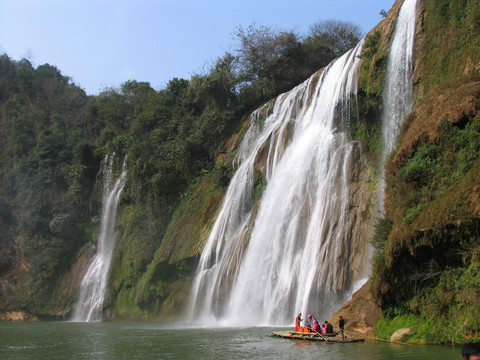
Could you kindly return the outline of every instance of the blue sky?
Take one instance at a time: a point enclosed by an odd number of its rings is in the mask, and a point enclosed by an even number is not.
[[[109,87],[117,87],[127,80],[147,81],[156,89],[163,88],[172,77],[182,77],[188,79],[227,51],[232,51],[234,43],[232,35],[239,26],[246,28],[253,23],[260,25],[271,25],[283,30],[293,30],[300,34],[308,34],[309,27],[317,21],[332,19],[348,21],[360,26],[363,31],[367,32],[381,21],[380,11],[390,9],[395,0],[179,0],[0,0],[0,53],[5,53],[15,60],[26,57],[36,66],[46,63],[57,66],[64,76],[68,76],[89,94],[96,94]]]

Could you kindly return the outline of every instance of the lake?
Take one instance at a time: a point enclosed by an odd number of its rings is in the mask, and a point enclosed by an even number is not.
[[[110,322],[88,323],[52,322],[2,322],[0,326],[0,359],[195,359],[323,359],[447,359],[461,359],[460,348],[442,346],[402,345],[372,341],[361,343],[340,344],[300,341],[270,337],[271,332],[283,328],[193,328],[177,323],[139,322]]]

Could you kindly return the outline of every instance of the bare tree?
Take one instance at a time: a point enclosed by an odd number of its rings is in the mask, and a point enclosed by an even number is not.
[[[333,50],[338,57],[358,44],[362,36],[362,32],[359,26],[352,23],[338,20],[323,20],[325,21],[320,21],[314,24],[310,27],[310,34],[311,40],[320,42],[323,45]]]
[[[281,31],[271,26],[258,26],[252,23],[248,28],[244,29],[243,27],[239,26],[234,36],[239,42],[237,51],[239,58],[239,64],[243,71],[249,73],[254,76],[262,72],[267,64],[273,60],[279,57],[290,47],[299,41],[298,35],[291,31]]]

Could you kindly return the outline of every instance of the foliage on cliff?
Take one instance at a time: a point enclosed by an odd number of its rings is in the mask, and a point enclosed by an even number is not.
[[[94,126],[89,108],[91,101],[82,90],[75,86],[53,66],[43,65],[35,69],[26,59],[15,63],[3,54],[0,58],[0,113],[1,117],[0,168],[1,248],[0,269],[2,277],[13,271],[11,276],[2,279],[2,302],[10,306],[37,308],[52,289],[57,273],[69,265],[69,260],[78,247],[88,236],[91,226],[89,219],[90,203],[83,200],[89,198],[99,161],[88,141],[90,134],[94,132]]]
[[[479,339],[480,280],[480,185],[479,181],[480,167],[480,58],[480,0],[449,1],[445,0],[424,0],[421,4],[422,12],[417,31],[415,100],[413,111],[404,124],[398,144],[387,165],[387,183],[386,218],[379,222],[376,233],[376,251],[373,263],[372,291],[384,311],[384,318],[377,327],[377,332],[386,337],[396,330],[392,324],[402,321],[402,327],[411,327],[415,330],[408,336],[408,340],[435,343],[463,343],[467,334],[470,339]]]

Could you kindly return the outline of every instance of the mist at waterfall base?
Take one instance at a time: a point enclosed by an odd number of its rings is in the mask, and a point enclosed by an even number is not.
[[[355,115],[355,102],[361,61],[359,57],[362,47],[362,42],[357,47],[333,62],[322,72],[316,84],[314,76],[291,91],[278,97],[273,104],[269,104],[253,113],[236,159],[237,169],[231,181],[215,224],[203,250],[191,290],[188,318],[202,324],[233,326],[290,325],[298,312],[305,314],[312,312],[320,319],[328,318],[350,298],[353,292],[365,282],[370,270],[370,244],[364,242],[362,247],[354,245],[353,228],[348,228],[346,219],[361,208],[352,209],[349,182],[361,169],[361,144],[348,138],[337,126],[339,121],[346,123]],[[387,105],[383,117],[384,154],[380,168],[393,147],[402,121],[411,109],[412,55],[416,0],[405,0],[400,12],[389,58],[386,94],[383,101]],[[253,205],[256,171],[259,167],[259,158],[267,152],[264,168],[266,185],[257,212]],[[377,208],[383,210],[384,182],[382,172],[380,181]],[[393,102],[400,97],[409,98]],[[352,215],[361,220],[360,214]]]
[[[102,209],[97,248],[97,252],[80,285],[79,294],[73,314],[72,321],[77,322],[101,321],[105,294],[108,281],[109,271],[117,236],[116,225],[116,217],[120,196],[127,179],[126,159],[124,160],[121,174],[116,180],[113,176],[113,171],[115,158],[115,154],[105,156],[104,160],[103,179]]]

